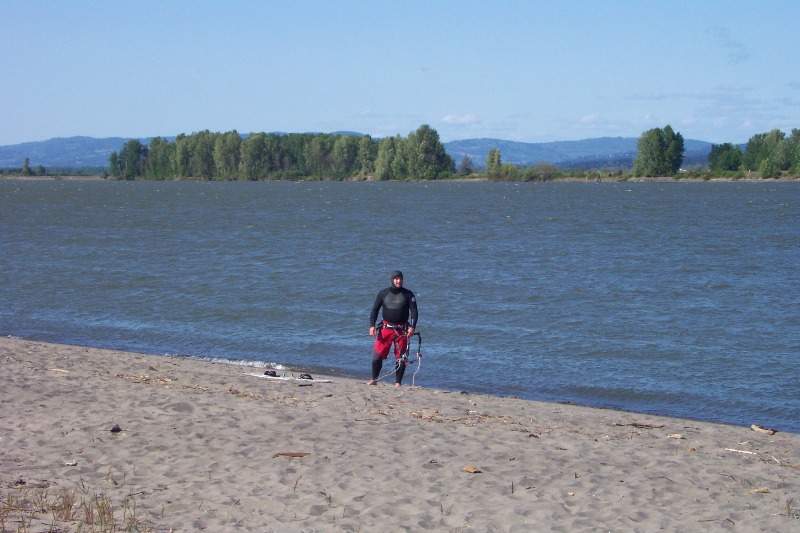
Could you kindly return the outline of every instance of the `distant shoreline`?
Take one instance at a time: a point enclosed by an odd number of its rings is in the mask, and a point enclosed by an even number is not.
[[[24,181],[60,181],[65,180],[69,181],[92,180],[90,181],[99,180],[110,181],[97,175],[86,176],[84,175],[66,175],[64,176],[3,176],[1,179],[9,181],[17,180]]]
[[[714,182],[727,183],[731,182],[752,183],[794,183],[800,181],[800,177],[760,178],[732,178],[718,177],[706,179],[702,178],[645,177],[618,179],[609,177],[595,178],[584,178],[568,177],[544,181],[508,181],[504,183],[697,183]],[[1,176],[0,180],[9,181],[107,181],[111,182],[136,181],[156,181],[143,179],[137,180],[119,180],[104,178],[98,175],[64,175],[62,176]],[[434,182],[481,183],[499,183],[503,181],[494,181],[481,177],[476,178],[461,178],[438,180],[430,180]],[[186,181],[218,181],[220,180],[196,179],[171,179],[158,181],[171,182]],[[374,180],[310,180],[308,181],[349,182],[359,181],[374,182]],[[262,182],[279,181],[299,181],[297,180],[258,180]],[[419,182],[425,180],[402,180],[406,182]],[[248,180],[230,180],[230,182],[239,181],[243,182]]]

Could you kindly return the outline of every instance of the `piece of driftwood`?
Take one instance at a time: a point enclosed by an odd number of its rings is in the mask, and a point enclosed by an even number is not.
[[[754,431],[768,435],[774,435],[777,431],[773,429],[769,429],[764,427],[760,425],[754,425],[751,425],[751,429]]]

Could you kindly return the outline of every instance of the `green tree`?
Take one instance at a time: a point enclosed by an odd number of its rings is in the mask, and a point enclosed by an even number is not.
[[[414,132],[409,134],[407,142],[407,155],[409,163],[409,170],[414,178],[418,179],[433,180],[454,171],[454,161],[446,152],[444,145],[440,141],[438,132],[425,123]]]
[[[793,130],[793,146],[791,162],[791,166],[790,167],[793,173],[800,174],[800,140],[794,141],[795,136],[794,132],[798,132],[800,138],[800,130]]]
[[[737,171],[741,165],[742,159],[742,152],[740,146],[735,146],[730,143],[725,143],[721,145],[712,145],[709,155],[708,154],[709,169],[713,171]]]
[[[24,158],[21,174],[24,176],[31,176],[32,172],[29,165],[30,164],[29,159],[28,157]]]
[[[761,174],[762,178],[769,178],[778,177],[780,174],[780,170],[777,164],[773,161],[772,157],[769,156],[764,159],[761,162],[758,169]]]
[[[117,152],[113,151],[109,157],[109,174],[114,177],[120,177],[119,157]]]
[[[175,156],[175,144],[168,141],[160,137],[156,137],[150,140],[149,149],[149,154],[147,166],[146,175],[149,179],[162,180],[169,179],[175,177],[175,170],[174,166]]]
[[[133,180],[137,177],[144,176],[147,162],[148,148],[137,140],[133,139],[126,142],[120,152],[118,158],[119,176],[126,180]]]
[[[375,164],[374,176],[376,180],[384,181],[394,179],[393,162],[396,155],[396,139],[393,137],[386,137],[381,140],[378,145],[378,149]]]
[[[663,175],[666,164],[666,147],[660,128],[654,128],[643,133],[637,142],[637,157],[634,163],[634,174],[638,176],[659,176]]]
[[[745,170],[752,171],[757,170],[762,160],[767,157],[766,147],[764,143],[765,134],[756,134],[751,137],[746,144],[742,159],[742,164]]]
[[[335,174],[339,177],[349,177],[358,173],[357,159],[359,151],[359,138],[351,135],[341,135],[336,138],[333,147],[333,165]]]
[[[175,146],[175,170],[177,177],[191,177],[191,152],[192,138],[184,134],[180,134],[176,137]]]
[[[745,169],[751,171],[760,170],[762,162],[769,157],[776,150],[779,143],[785,138],[785,134],[776,128],[767,133],[757,134],[751,137],[746,145],[742,160],[742,163]],[[774,160],[771,165],[775,164]]]
[[[668,174],[674,175],[680,170],[683,160],[685,149],[683,136],[679,133],[675,132],[669,124],[663,130],[664,139],[666,146],[666,151],[665,155]]]
[[[378,149],[378,144],[369,135],[365,135],[359,141],[357,159],[358,171],[360,175],[365,176],[372,175],[375,171],[376,160]]]
[[[679,170],[683,160],[684,152],[684,141],[682,135],[676,132],[668,125],[664,129],[656,128],[644,132],[640,137],[637,143],[638,152],[633,171],[636,176],[668,176],[673,175]]]
[[[408,154],[410,150],[408,140],[396,135],[394,141],[394,156],[391,161],[391,165],[392,179],[399,180],[404,180],[409,178],[411,174],[410,158]]]
[[[230,179],[236,178],[238,174],[241,152],[241,137],[235,130],[222,134],[215,134],[213,156],[215,172],[215,177],[219,178]]]
[[[307,154],[306,148],[314,135],[308,134],[290,134],[277,137],[277,153],[278,161],[276,170],[280,172],[285,176],[310,175],[307,168],[321,165],[321,161],[316,161],[311,164],[307,164],[306,158]]]
[[[502,163],[501,153],[499,149],[495,148],[491,148],[488,152],[486,157],[485,164],[486,173],[491,177],[496,177],[499,173]]]
[[[500,168],[498,175],[498,179],[505,181],[519,181],[522,175],[520,169],[516,165],[509,163],[503,163]]]
[[[267,136],[262,132],[257,134],[252,134],[242,141],[240,146],[239,175],[248,180],[259,180],[267,177]]]
[[[321,134],[305,138],[304,161],[305,159],[304,172],[306,176],[322,176],[329,175],[333,170],[333,146],[335,142],[334,136],[329,134]]]
[[[213,177],[215,172],[214,155],[214,151],[215,139],[209,130],[203,131],[192,135],[193,141],[190,145],[192,147],[190,163],[191,175],[193,177],[203,178],[207,179]]]
[[[772,159],[776,167],[780,171],[784,171],[789,170],[792,164],[793,146],[789,139],[785,139],[780,140],[770,154],[769,158]]]

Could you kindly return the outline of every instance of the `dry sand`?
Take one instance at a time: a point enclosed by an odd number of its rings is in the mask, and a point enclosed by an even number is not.
[[[77,531],[80,522],[60,520],[40,501],[62,501],[65,494],[75,495],[75,519],[88,498],[110,503],[117,523],[153,531],[521,531],[800,531],[800,435],[780,432],[771,435],[748,428],[607,410],[408,387],[397,390],[390,382],[370,387],[359,381],[336,378],[330,383],[265,380],[243,374],[249,369],[231,365],[3,338],[0,345],[0,522],[2,530],[46,531],[55,522],[58,531]]]

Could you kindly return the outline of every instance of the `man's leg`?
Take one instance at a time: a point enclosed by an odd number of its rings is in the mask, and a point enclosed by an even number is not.
[[[401,384],[406,367],[406,363],[402,359],[398,359],[396,362],[396,369],[395,373],[396,381],[395,386],[399,388]]]
[[[395,376],[396,380],[395,387],[401,387],[401,384],[406,366],[405,360],[403,358],[408,347],[409,338],[404,334],[397,334],[394,339],[394,343],[396,363],[396,367]]]
[[[368,384],[373,385],[377,384],[377,380],[380,374],[382,367],[383,361],[380,357],[376,359],[373,357],[372,366],[372,378]]]
[[[385,333],[388,331],[384,329],[379,329],[376,335],[373,348],[372,361],[372,379],[366,383],[369,385],[376,385],[382,368],[383,360],[387,358],[389,352],[391,347],[391,340],[387,340]]]

